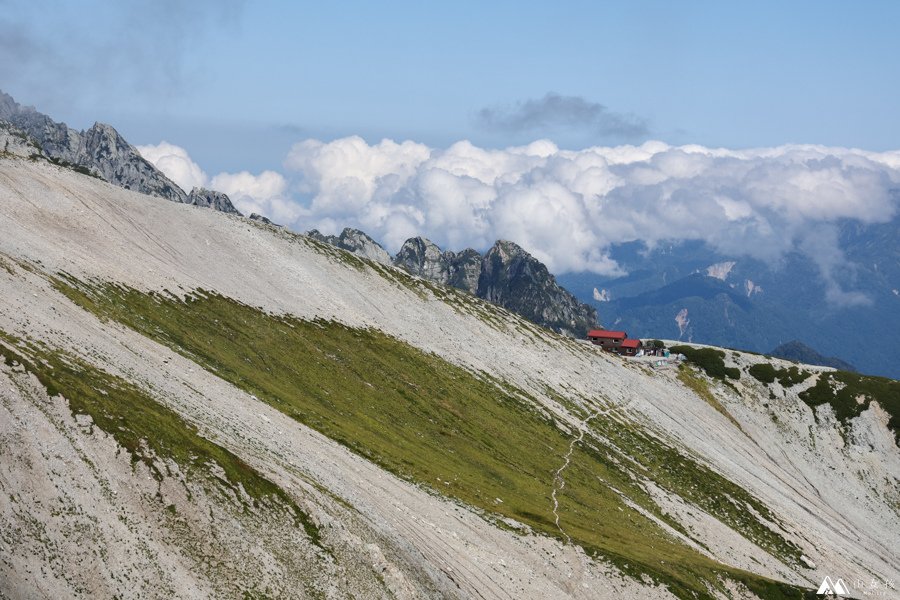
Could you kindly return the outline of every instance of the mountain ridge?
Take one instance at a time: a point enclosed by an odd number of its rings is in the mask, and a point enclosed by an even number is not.
[[[827,357],[822,355],[814,349],[798,340],[792,340],[781,345],[771,350],[768,354],[776,357],[794,361],[805,364],[818,365],[830,367],[840,370],[852,372],[857,372],[857,370],[853,365],[835,357]]]
[[[793,250],[774,262],[721,253],[699,240],[660,245],[652,250],[640,242],[613,245],[610,256],[629,274],[622,277],[604,277],[589,273],[566,273],[557,278],[581,300],[597,308],[603,321],[652,337],[680,339],[764,353],[791,340],[801,340],[826,356],[835,356],[863,372],[895,378],[900,377],[900,364],[892,358],[899,352],[900,326],[900,245],[900,215],[886,223],[864,225],[847,220],[837,223],[839,247],[845,258],[826,281],[814,258]],[[690,286],[711,269],[718,275],[691,293]],[[679,298],[663,296],[676,284],[686,288]],[[722,293],[707,294],[718,287]]]
[[[34,107],[20,105],[9,95],[0,90],[0,121],[9,123],[34,141],[42,153],[52,160],[82,168],[108,182],[121,187],[176,202],[190,204],[240,215],[226,194],[200,189],[187,193],[147,160],[110,125],[97,122],[87,130],[78,131],[38,111]]]
[[[305,235],[384,264],[391,264],[430,281],[460,289],[523,316],[532,322],[575,337],[584,337],[588,330],[599,326],[596,310],[578,301],[569,291],[557,284],[556,279],[543,264],[514,242],[499,239],[482,255],[470,247],[459,252],[445,251],[426,238],[420,236],[407,239],[393,258],[372,238],[360,230],[346,227],[339,236],[325,235],[316,230],[308,231]]]

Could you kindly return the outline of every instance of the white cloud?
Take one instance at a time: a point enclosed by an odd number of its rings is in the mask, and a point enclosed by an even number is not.
[[[830,300],[848,305],[865,300],[841,291],[831,274],[846,265],[836,240],[829,236],[815,248],[807,239],[811,230],[845,217],[866,223],[885,222],[898,211],[898,198],[893,190],[900,186],[900,152],[874,153],[853,149],[792,145],[760,149],[732,150],[694,145],[677,147],[654,141],[637,146],[597,147],[568,152],[545,140],[502,150],[483,149],[463,140],[442,151],[412,142],[383,141],[371,146],[357,136],[326,142],[311,140],[295,145],[284,164],[299,177],[299,200],[308,210],[296,227],[360,227],[394,251],[411,235],[425,235],[442,246],[457,250],[469,245],[482,249],[499,237],[516,241],[557,272],[588,270],[608,275],[621,272],[605,251],[610,244],[641,239],[651,246],[665,240],[702,239],[723,253],[774,261],[792,249],[811,254],[826,279]]]
[[[259,213],[267,216],[278,222],[292,222],[301,217],[304,212],[300,206],[286,198],[287,182],[282,175],[273,171],[268,170],[255,175],[245,171],[234,173],[220,173],[212,178],[209,185],[213,189],[227,194],[238,209],[245,214]]]
[[[210,186],[228,193],[243,212],[258,212],[301,231],[314,227],[331,234],[347,226],[362,228],[393,252],[410,236],[425,235],[447,249],[459,250],[468,246],[483,249],[499,238],[518,242],[556,273],[586,270],[604,274],[619,274],[621,268],[607,256],[610,244],[642,239],[651,247],[666,240],[702,239],[722,253],[775,261],[792,249],[808,254],[820,268],[831,302],[856,305],[866,299],[843,290],[834,280],[849,267],[830,226],[843,217],[869,223],[889,221],[900,208],[900,152],[873,153],[860,150],[803,145],[737,150],[692,145],[675,147],[654,140],[637,146],[595,147],[577,151],[562,150],[547,139],[508,149],[485,149],[462,140],[444,150],[409,141],[369,144],[357,136],[326,142],[310,139],[294,145],[285,160],[285,176],[275,172],[222,174],[207,179]],[[183,150],[162,143],[157,147],[159,166],[174,179],[181,168],[196,177],[205,177]]]
[[[303,174],[301,191],[308,193],[312,198],[312,209],[328,213],[352,215],[372,204],[377,204],[390,199],[403,189],[420,164],[430,156],[431,150],[423,145],[408,141],[399,144],[387,139],[374,146],[369,146],[361,137],[353,136],[326,143],[315,140],[308,140],[295,145],[290,152],[285,162],[286,168]]]
[[[184,148],[163,141],[156,145],[145,145],[136,147],[141,156],[155,166],[188,194],[193,187],[205,187],[208,180],[207,176],[196,162],[192,160]]]

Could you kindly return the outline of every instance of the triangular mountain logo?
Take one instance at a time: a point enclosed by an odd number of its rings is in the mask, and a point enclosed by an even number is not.
[[[826,576],[817,592],[817,595],[848,596],[850,592],[848,587],[840,577],[835,582],[828,576]]]

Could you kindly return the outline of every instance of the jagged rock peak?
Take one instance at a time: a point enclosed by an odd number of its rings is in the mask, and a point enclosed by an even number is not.
[[[416,237],[406,240],[394,259],[394,264],[414,274],[433,281],[465,290],[474,295],[477,291],[479,277],[481,272],[481,254],[470,248],[457,253],[450,251],[443,251],[434,243],[424,237]]]
[[[452,253],[445,253],[434,243],[424,237],[416,237],[406,240],[394,258],[393,263],[411,273],[439,283],[449,284],[449,264]]]
[[[0,119],[8,122],[34,140],[46,156],[59,163],[77,166],[117,186],[177,202],[185,202],[188,195],[148,161],[111,126],[97,122],[88,130],[80,132],[39,112],[33,107],[20,105],[8,94],[0,92]]]
[[[465,290],[477,296],[478,285],[482,271],[482,263],[483,257],[475,250],[471,248],[467,248],[455,254],[450,266],[450,279],[449,284],[457,288]]]
[[[578,301],[572,294],[557,284],[555,278],[543,264],[518,245],[509,241],[499,240],[484,255],[477,293],[479,297],[502,306],[535,322],[555,330],[580,337],[597,324],[598,319],[595,309]]]
[[[16,102],[12,97],[4,92],[0,91],[0,119],[6,120],[8,116],[23,109],[23,107]]]
[[[187,202],[187,194],[139,154],[137,150],[120,135],[115,128],[107,124],[95,123],[90,129],[82,133],[82,147],[75,163],[95,170],[107,181],[128,189],[182,203]]]
[[[546,269],[543,264],[535,259],[519,245],[511,241],[505,240],[497,240],[484,256],[495,255],[499,255],[504,261],[519,257],[530,259]]]
[[[187,198],[187,203],[195,206],[211,208],[218,211],[243,216],[233,205],[230,199],[226,194],[204,188],[200,188],[194,187]]]
[[[309,231],[305,234],[309,237],[335,246],[377,262],[388,265],[392,264],[390,256],[386,250],[372,238],[360,230],[348,227],[341,232],[340,236],[326,235],[315,229]]]

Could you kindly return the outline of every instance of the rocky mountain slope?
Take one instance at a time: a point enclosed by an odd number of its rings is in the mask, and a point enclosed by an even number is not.
[[[208,207],[226,212],[238,213],[226,194],[205,190],[194,190],[188,195],[147,160],[110,125],[97,123],[87,130],[78,131],[54,120],[32,107],[19,105],[11,96],[0,91],[0,122],[8,123],[34,141],[41,154],[59,164],[76,166],[115,185],[176,202]]]
[[[597,323],[596,311],[580,302],[558,285],[545,266],[511,242],[497,242],[484,257],[470,248],[459,253],[443,252],[428,240],[417,238],[409,239],[394,259],[374,240],[362,231],[346,227],[339,235],[325,235],[316,230],[307,232],[307,236],[384,264],[396,264],[416,275],[464,290],[515,312],[538,324],[581,337]],[[10,96],[0,91],[0,123],[7,123],[5,140],[15,130],[34,143],[27,155],[35,153],[63,166],[72,166],[121,187],[173,201],[241,215],[225,193],[195,187],[188,195],[144,158],[111,126],[97,123],[87,131],[77,131],[29,107],[20,105]]]
[[[195,597],[538,598],[812,598],[823,578],[900,581],[900,452],[897,445],[897,383],[712,348],[684,367],[618,359],[588,344],[560,336],[466,293],[265,223],[153,199],[49,163],[0,156],[0,583],[0,597],[147,598]]]
[[[554,277],[543,264],[513,242],[498,240],[483,256],[471,247],[460,252],[444,251],[428,239],[417,237],[408,239],[393,258],[374,240],[362,231],[345,227],[340,236],[326,236],[314,229],[305,235],[384,264],[394,264],[412,274],[440,284],[460,289],[520,315],[535,323],[565,334],[581,337],[598,324],[596,311],[589,306],[581,303],[566,290],[558,285]]]
[[[513,242],[500,240],[496,242],[485,254],[482,260],[477,296],[523,316],[531,321],[558,331],[581,337],[598,323],[596,311],[580,302],[566,290],[558,285],[554,277],[543,264]]]

